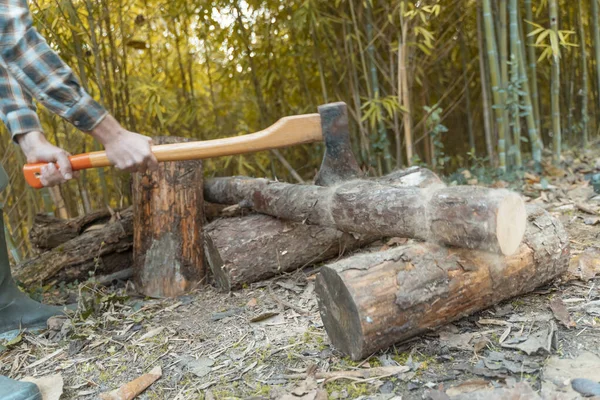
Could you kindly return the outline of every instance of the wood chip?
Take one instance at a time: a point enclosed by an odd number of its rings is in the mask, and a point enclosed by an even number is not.
[[[162,376],[162,370],[160,366],[157,366],[148,373],[143,375],[132,381],[125,384],[118,389],[107,393],[100,394],[100,398],[103,400],[132,400],[148,388],[152,384]]]

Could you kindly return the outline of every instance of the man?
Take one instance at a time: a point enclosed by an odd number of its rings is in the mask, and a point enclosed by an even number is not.
[[[60,116],[82,131],[92,136],[104,146],[108,157],[117,168],[132,172],[157,168],[157,161],[151,151],[151,141],[148,137],[126,130],[83,90],[71,70],[51,49],[33,26],[31,17],[26,0],[0,0],[0,116],[10,132],[14,141],[19,144],[29,162],[49,162],[42,170],[41,181],[45,186],[60,184],[72,179],[73,175],[67,152],[49,143],[44,135],[31,98],[36,99],[52,112]],[[2,214],[0,209],[0,334],[23,328],[44,327],[48,318],[62,312],[61,308],[43,305],[32,300],[19,290],[12,279],[6,246]],[[0,375],[0,399],[22,400],[27,399],[42,399],[35,385],[13,381]],[[6,188],[9,180],[0,165],[0,192]]]

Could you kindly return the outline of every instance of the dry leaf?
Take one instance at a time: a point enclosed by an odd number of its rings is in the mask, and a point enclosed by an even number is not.
[[[42,400],[59,400],[63,392],[63,388],[64,382],[61,374],[56,374],[39,378],[27,377],[20,381],[26,382],[30,382],[37,385],[42,395]]]
[[[573,280],[578,279],[586,282],[592,279],[597,275],[600,274],[600,250],[595,247],[589,247],[582,253],[572,258],[570,262],[568,270],[565,276],[566,280]]]
[[[556,319],[566,327],[569,328],[577,326],[573,320],[572,320],[568,311],[561,298],[559,297],[554,297],[550,302],[550,307],[552,310]]]
[[[131,400],[133,399],[144,391],[152,384],[162,376],[162,370],[160,366],[157,366],[148,373],[143,375],[132,381],[125,384],[118,389],[107,393],[100,394],[100,398],[103,400]]]
[[[164,327],[159,327],[149,331],[138,339],[138,341],[141,341],[149,339],[154,337],[160,334],[166,328]]]

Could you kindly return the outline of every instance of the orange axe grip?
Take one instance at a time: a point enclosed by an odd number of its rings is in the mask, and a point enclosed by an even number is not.
[[[23,167],[23,171],[26,181],[30,186],[34,188],[39,189],[44,187],[40,180],[41,171],[42,167],[49,163],[37,163],[35,164],[27,164]],[[73,171],[75,171],[92,168],[94,167],[90,158],[90,153],[85,153],[70,157],[69,158]]]

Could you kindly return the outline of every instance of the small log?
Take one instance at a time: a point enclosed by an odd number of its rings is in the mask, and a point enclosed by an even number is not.
[[[566,271],[569,259],[569,241],[566,231],[558,220],[537,206],[527,206],[528,222],[525,238],[515,255],[505,256],[478,251],[442,247],[429,243],[416,243],[398,247],[384,252],[357,255],[323,267],[316,280],[316,290],[323,324],[334,346],[355,360],[362,359],[375,352],[488,307],[515,296],[529,292],[551,281]]]
[[[227,291],[238,289],[245,285],[337,257],[377,240],[377,236],[352,235],[330,228],[285,221],[261,214],[254,214],[245,217],[237,218],[227,218],[214,221],[205,227],[205,258],[213,274],[214,281],[219,290]]]
[[[206,281],[206,272],[203,264],[202,227],[204,219],[203,214],[203,194],[202,187],[203,177],[202,162],[198,160],[161,163],[157,171],[134,175],[133,184],[134,226],[134,244],[133,251],[135,279],[137,290],[148,296],[158,298],[180,296]],[[153,140],[158,144],[178,143],[190,140],[176,137],[160,137]]]
[[[262,214],[255,214],[240,218],[232,218],[216,220],[205,227],[205,259],[211,270],[216,286],[223,291],[239,289],[244,285],[270,278],[281,273],[293,271],[300,268],[345,255],[354,250],[380,239],[381,235],[364,235],[344,233],[336,229],[281,220]],[[380,179],[387,184],[399,187],[428,187],[443,184],[439,177],[429,170],[415,167],[407,170],[398,171]]]
[[[215,178],[206,183],[204,192],[207,200],[223,204],[239,204],[250,207],[261,213],[293,221],[330,227],[348,232],[412,238],[466,248],[513,254],[517,250],[525,232],[526,218],[524,203],[518,194],[505,190],[466,186],[446,188],[442,185],[428,188],[403,187],[367,180],[356,180],[331,187],[321,187],[309,185],[296,185],[249,178]]]
[[[30,241],[33,247],[37,250],[43,251],[52,249],[82,234],[88,228],[92,226],[107,223],[111,217],[109,210],[100,210],[72,219],[62,219],[42,214],[36,215],[34,222],[30,231]]]
[[[57,246],[52,249],[24,262],[15,268],[14,275],[16,280],[26,286],[42,284],[47,284],[58,281],[71,282],[76,280],[85,281],[90,277],[90,271],[97,275],[111,274],[117,271],[130,267],[132,262],[133,228],[133,211],[131,207],[118,213],[119,218],[115,218],[101,227],[83,233]]]

